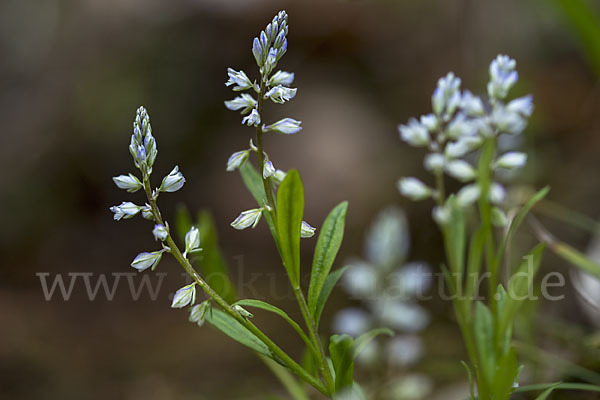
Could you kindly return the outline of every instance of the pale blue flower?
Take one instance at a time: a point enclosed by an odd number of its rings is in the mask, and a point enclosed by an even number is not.
[[[407,197],[412,200],[416,201],[426,199],[432,195],[431,189],[418,179],[413,177],[407,177],[401,178],[398,182],[398,188],[400,192],[403,196]]]
[[[292,84],[293,83],[295,74],[290,72],[282,71],[280,70],[273,74],[269,80],[269,84],[272,86],[281,85],[288,86]]]
[[[249,150],[245,150],[243,151],[239,151],[232,154],[231,155],[228,160],[227,163],[226,171],[233,171],[241,167],[246,161],[249,157]]]
[[[229,79],[224,85],[229,86],[235,85],[233,88],[234,91],[242,91],[248,89],[252,87],[252,83],[244,71],[237,71],[229,67],[227,71]]]
[[[114,212],[114,220],[127,219],[131,218],[140,212],[141,207],[131,202],[123,202],[118,206],[114,206],[110,207],[110,211]]]
[[[301,121],[298,121],[291,118],[285,118],[278,121],[273,124],[263,127],[263,131],[274,131],[279,133],[288,134],[294,134],[298,132],[302,129],[301,125]]]
[[[361,261],[352,261],[349,268],[342,276],[342,284],[345,290],[353,296],[359,298],[369,298],[377,293],[378,285],[378,280],[376,267],[368,263]]]
[[[250,227],[254,228],[258,223],[262,215],[263,208],[259,208],[255,209],[252,209],[244,211],[229,225],[238,230],[242,230]]]
[[[301,226],[300,238],[309,238],[314,236],[316,229],[309,224],[305,221],[302,221]]]
[[[135,192],[142,188],[143,185],[137,177],[130,173],[130,174],[126,175],[122,175],[112,178],[114,182],[118,188],[126,190],[131,193]]]
[[[264,163],[263,170],[263,174],[262,172],[263,178],[264,179],[266,179],[274,175],[276,171],[276,170],[271,161],[267,161]]]
[[[163,241],[167,239],[168,234],[168,230],[164,225],[160,224],[156,224],[152,232],[156,241],[157,240]]]
[[[245,124],[249,126],[257,126],[260,124],[261,120],[260,114],[259,114],[257,109],[255,108],[253,109],[252,109],[251,113],[242,119],[242,124]]]
[[[534,106],[533,103],[533,98],[530,94],[526,96],[522,97],[513,100],[509,102],[506,106],[507,111],[517,113],[524,117],[528,117],[532,115]]]
[[[256,107],[257,102],[250,94],[244,93],[239,96],[231,100],[224,102],[226,108],[233,111],[242,110],[241,113],[245,114],[249,112]]]
[[[527,160],[527,154],[520,152],[507,152],[500,157],[495,163],[497,167],[508,169],[513,169],[520,168],[524,166]]]
[[[432,102],[433,110],[436,115],[442,115],[442,113],[449,115],[457,108],[460,103],[460,93],[459,91],[461,83],[461,79],[457,77],[451,72],[446,75],[446,76],[439,79],[435,90],[432,96]]]
[[[179,190],[185,184],[185,179],[176,165],[173,170],[166,176],[163,179],[159,190],[163,192],[174,192]]]
[[[198,228],[193,227],[185,234],[185,250],[183,254],[185,258],[188,254],[196,252],[201,250],[200,247],[200,236]]]
[[[335,315],[333,323],[333,331],[340,334],[344,333],[354,337],[357,337],[369,330],[371,326],[371,319],[368,313],[358,308],[348,308],[342,310]]]
[[[430,171],[434,171],[438,172],[442,170],[446,161],[446,157],[439,153],[430,153],[425,156],[424,161],[424,166],[426,170]]]
[[[485,111],[483,103],[480,97],[472,94],[469,90],[465,90],[462,95],[461,103],[460,107],[467,115],[472,117],[475,116],[480,116],[484,115]]]
[[[463,182],[473,180],[476,176],[476,170],[466,161],[458,159],[459,160],[452,160],[445,164],[445,171],[451,176]]]
[[[516,61],[505,55],[498,55],[491,63],[489,68],[490,80],[487,87],[489,96],[492,101],[495,99],[503,99],[507,96],[508,92],[517,81],[518,79],[518,74],[515,69],[516,65]]]
[[[210,308],[210,302],[211,301],[207,300],[197,305],[194,305],[190,310],[189,321],[195,323],[200,327],[204,324],[205,319],[206,315]]]
[[[458,192],[456,196],[457,205],[464,208],[469,206],[479,199],[481,191],[480,187],[476,184],[470,184],[461,188]]]
[[[173,308],[182,308],[190,304],[194,304],[196,296],[196,282],[185,286],[177,290],[173,298],[171,306]]]
[[[149,268],[153,270],[157,267],[162,257],[163,250],[158,251],[150,252],[145,252],[138,254],[132,262],[131,266],[141,272]]]
[[[427,146],[430,142],[430,135],[428,129],[424,125],[420,123],[415,119],[411,118],[407,125],[399,125],[398,128],[400,135],[401,139],[411,145],[416,147],[420,147]]]
[[[265,98],[270,98],[273,102],[277,103],[282,104],[286,101],[288,101],[295,97],[297,90],[296,88],[289,88],[281,85],[277,85],[271,89],[265,94]]]
[[[503,133],[516,134],[520,134],[525,128],[528,122],[517,112],[511,111],[506,107],[500,104],[496,104],[493,109],[491,118],[499,132]]]

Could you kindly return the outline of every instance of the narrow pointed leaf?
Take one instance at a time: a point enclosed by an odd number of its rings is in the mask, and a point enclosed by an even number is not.
[[[277,307],[265,302],[260,300],[250,299],[244,299],[237,302],[234,304],[242,306],[253,307],[268,311],[276,314],[285,320],[298,334],[306,344],[311,350],[315,351],[315,350],[311,342],[302,329],[286,312]]]
[[[281,184],[277,194],[277,230],[279,241],[281,256],[291,282],[295,289],[299,284],[300,268],[300,233],[304,207],[304,191],[302,182],[298,171],[294,170],[290,170]]]
[[[353,380],[354,363],[353,358],[353,343],[354,341],[351,336],[343,334],[345,335],[333,335],[330,339],[329,349],[332,363],[335,374],[335,387],[336,391],[352,386]]]
[[[334,208],[326,218],[320,231],[315,249],[311,274],[310,284],[308,294],[308,304],[310,310],[314,318],[321,292],[342,242],[343,237],[348,204],[347,202],[342,202]]]
[[[220,310],[216,309],[213,309],[205,315],[206,321],[234,340],[261,354],[270,358],[273,358],[267,346],[257,337],[231,316]]]
[[[313,316],[317,328],[318,328],[321,316],[328,299],[333,289],[343,274],[351,265],[348,265],[341,268],[330,273],[327,277],[324,283],[318,298],[315,310]]]

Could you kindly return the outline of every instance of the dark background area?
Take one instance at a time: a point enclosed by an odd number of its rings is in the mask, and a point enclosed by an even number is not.
[[[110,177],[134,170],[127,148],[136,108],[141,104],[148,108],[159,151],[154,184],[177,163],[188,181],[181,191],[161,197],[161,210],[172,221],[177,204],[184,203],[193,211],[206,207],[214,213],[222,245],[235,279],[249,281],[253,273],[261,273],[251,285],[265,300],[282,294],[274,303],[287,309],[296,309],[286,292],[286,279],[265,225],[239,233],[228,226],[241,210],[255,207],[237,173],[226,173],[224,164],[231,153],[246,147],[253,130],[240,124],[240,117],[222,105],[234,95],[225,86],[227,66],[257,75],[250,42],[280,8],[290,14],[289,48],[279,67],[296,73],[297,96],[290,104],[268,106],[268,119],[289,116],[303,121],[303,130],[296,136],[268,135],[265,145],[277,168],[299,168],[306,188],[305,219],[317,227],[335,204],[347,198],[350,204],[345,240],[336,267],[361,252],[364,232],[373,216],[387,204],[401,205],[409,215],[413,245],[411,259],[423,259],[437,266],[442,259],[440,238],[430,216],[430,204],[406,202],[394,186],[399,176],[422,175],[422,151],[405,146],[398,138],[397,124],[430,111],[430,96],[439,77],[453,70],[473,92],[484,93],[489,62],[500,52],[517,59],[520,81],[513,94],[533,93],[537,110],[523,138],[531,159],[521,181],[539,188],[550,183],[552,200],[595,217],[600,212],[598,176],[600,165],[600,92],[593,64],[556,1],[483,0],[441,1],[346,1],[96,0],[5,0],[0,3],[0,255],[0,399],[229,399],[264,398],[266,393],[281,391],[279,384],[250,352],[208,327],[200,329],[187,322],[186,312],[171,310],[168,295],[184,283],[178,266],[166,256],[156,272],[167,272],[156,302],[146,292],[135,302],[123,277],[112,302],[101,294],[90,302],[80,276],[68,302],[57,293],[46,302],[37,273],[48,272],[50,283],[57,274],[84,272],[106,274],[134,271],[128,265],[139,251],[155,249],[150,223],[141,219],[114,222],[108,208],[123,201],[143,202],[142,194],[127,194],[114,186]],[[466,378],[458,362],[464,354],[449,304],[436,300],[425,304],[435,321],[426,332],[427,357],[417,368],[432,376],[440,389]],[[565,301],[551,306],[554,317],[593,332],[567,284]],[[560,237],[583,250],[590,235],[560,226]],[[257,315],[256,322],[274,337],[284,328],[276,317]],[[325,312],[322,328],[327,333],[333,310],[348,301],[338,289]],[[303,272],[307,275],[315,239],[303,242]],[[298,356],[300,343],[285,333],[279,338],[283,346]],[[542,266],[546,270],[564,270],[566,265],[549,255]]]

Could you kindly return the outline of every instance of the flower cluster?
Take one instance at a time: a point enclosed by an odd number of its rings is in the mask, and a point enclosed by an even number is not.
[[[262,110],[264,100],[270,100],[275,103],[282,104],[294,98],[298,89],[289,87],[294,82],[294,73],[280,70],[273,73],[278,63],[287,50],[288,17],[286,11],[280,11],[253,42],[252,51],[260,73],[260,78],[259,82],[251,80],[245,72],[228,68],[228,81],[224,84],[236,92],[251,90],[255,92],[256,99],[253,94],[243,93],[231,100],[225,101],[225,105],[229,110],[238,111],[243,115],[242,124],[255,127],[257,131],[257,138],[270,131],[285,134],[296,134],[302,129],[300,121],[290,118],[285,118],[267,125],[263,123]],[[258,157],[263,179],[274,185],[280,184],[286,176],[286,172],[275,167],[269,156],[262,148],[262,141],[258,138],[258,148],[251,139],[248,149],[235,152],[228,158],[226,171],[234,171],[242,167],[249,158],[252,152],[256,153]],[[273,207],[265,200],[261,207],[244,211],[230,224],[234,229],[242,230],[250,227],[255,228],[264,212]],[[314,236],[315,228],[303,221],[302,228],[302,237],[310,237]]]
[[[392,366],[403,367],[410,365],[421,357],[423,346],[421,340],[416,334],[428,325],[429,317],[426,311],[416,303],[415,298],[425,293],[431,283],[431,273],[429,267],[421,262],[404,263],[410,248],[409,233],[405,216],[401,209],[390,207],[379,214],[367,235],[365,250],[366,260],[353,260],[342,278],[342,285],[351,296],[361,300],[367,309],[347,308],[338,312],[334,319],[334,331],[358,336],[375,327],[386,327],[402,333],[390,339],[382,339],[370,342],[358,356],[358,361],[367,365],[377,362],[386,362]]]
[[[398,185],[401,194],[413,200],[421,200],[431,198],[438,200],[439,206],[434,209],[434,217],[440,223],[446,222],[449,211],[445,206],[443,189],[439,183],[444,173],[465,184],[456,194],[457,205],[466,207],[479,199],[482,195],[487,197],[493,205],[494,224],[501,226],[507,224],[507,218],[501,206],[506,194],[505,187],[498,182],[497,170],[517,170],[525,165],[528,156],[523,152],[508,151],[499,155],[495,154],[498,137],[504,134],[515,136],[523,131],[533,111],[533,103],[530,95],[507,101],[508,93],[518,80],[515,60],[501,54],[491,62],[489,70],[490,79],[487,86],[488,96],[487,103],[467,90],[461,91],[461,80],[451,72],[439,80],[432,97],[433,113],[421,116],[419,120],[413,118],[409,120],[408,124],[399,126],[400,138],[411,146],[427,148],[429,152],[424,158],[424,167],[439,178],[437,187],[433,188],[414,177],[406,177],[399,180]],[[485,142],[491,142],[493,151],[488,164],[481,166],[472,165],[471,153],[483,149]],[[482,184],[480,166],[489,171],[495,179],[488,184]]]
[[[114,213],[114,220],[129,219],[140,213],[146,219],[153,221],[155,225],[152,231],[153,237],[163,245],[161,250],[139,253],[130,265],[139,271],[143,271],[148,269],[155,270],[162,258],[163,253],[172,251],[167,242],[170,238],[168,223],[162,219],[156,203],[160,193],[175,192],[183,187],[185,179],[177,166],[167,175],[163,178],[160,186],[152,191],[150,184],[150,178],[157,153],[156,141],[152,134],[152,130],[148,113],[144,107],[139,107],[133,126],[133,133],[130,141],[129,150],[133,158],[134,164],[141,174],[141,179],[131,173],[114,177],[113,180],[117,187],[131,193],[144,189],[148,202],[141,206],[131,202],[124,202],[109,209]],[[188,285],[178,291],[174,298],[172,307],[180,308],[195,301],[195,285]],[[183,257],[200,250],[200,238],[198,228],[192,227],[185,237],[185,249]]]

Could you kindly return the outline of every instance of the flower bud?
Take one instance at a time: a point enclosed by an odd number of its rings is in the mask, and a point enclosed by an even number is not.
[[[234,311],[244,318],[248,319],[253,317],[253,314],[249,312],[239,305],[233,305],[233,307],[232,307]]]
[[[192,227],[185,235],[185,246],[184,257],[191,253],[195,252],[200,251],[200,236],[199,231],[196,227]]]
[[[259,114],[257,109],[253,108],[250,114],[243,118],[242,120],[242,124],[245,124],[249,126],[257,126],[260,124],[261,120],[260,114]]]
[[[508,111],[517,113],[525,117],[529,117],[533,112],[533,97],[530,95],[515,99],[509,102],[506,107]]]
[[[437,153],[430,153],[425,156],[424,162],[424,166],[426,170],[431,171],[441,171],[443,168],[446,161],[444,155]]]
[[[274,175],[276,171],[271,161],[267,161],[264,163],[263,170],[263,179],[266,179]]]
[[[284,134],[294,134],[298,132],[302,129],[301,125],[301,121],[298,121],[291,118],[285,118],[278,121],[273,124],[263,127],[263,131],[273,131]]]
[[[252,83],[244,71],[237,71],[229,67],[227,71],[229,79],[224,85],[229,86],[235,85],[233,88],[234,91],[242,91],[248,89],[252,87]]]
[[[185,178],[183,176],[179,171],[178,166],[175,166],[173,170],[166,176],[164,177],[159,190],[163,192],[174,192],[178,190],[183,186],[185,182]]]
[[[194,305],[190,310],[189,321],[195,323],[200,327],[204,324],[206,314],[210,308],[210,300],[206,300],[198,305]]]
[[[269,83],[271,86],[282,85],[290,85],[293,83],[294,79],[294,73],[283,71],[280,70],[271,76]]]
[[[185,286],[177,290],[173,298],[171,306],[173,308],[182,308],[190,304],[194,304],[196,296],[196,282]]]
[[[277,103],[282,104],[286,101],[288,101],[295,97],[297,90],[296,88],[290,88],[279,85],[269,90],[265,95],[265,98],[270,98],[273,102]]]
[[[246,229],[246,228],[250,227],[254,228],[258,223],[262,215],[263,208],[259,208],[257,209],[252,209],[242,212],[230,225],[234,228],[240,230]]]
[[[523,167],[525,165],[527,158],[527,154],[520,152],[507,152],[500,157],[496,162],[495,165],[502,168],[509,169],[515,169]]]
[[[118,206],[114,206],[110,207],[110,211],[114,212],[114,220],[127,219],[131,218],[140,212],[141,207],[131,202],[123,202]]]
[[[161,250],[159,251],[149,252],[145,252],[138,254],[132,262],[131,266],[141,272],[149,268],[153,270],[156,268],[162,257],[162,253],[166,250]]]
[[[459,190],[456,196],[456,201],[458,206],[464,208],[469,206],[479,199],[481,191],[479,186],[475,184],[471,184],[465,186]]]
[[[126,175],[122,175],[112,178],[114,182],[118,188],[126,190],[131,193],[135,192],[142,188],[142,184],[138,178],[134,175],[130,173],[130,174]]]
[[[250,94],[244,93],[230,101],[224,101],[226,108],[233,111],[242,110],[241,113],[245,114],[249,112],[256,107],[257,102]]]
[[[402,140],[415,147],[422,147],[428,145],[430,142],[430,137],[428,129],[424,125],[420,123],[412,117],[409,121],[408,125],[399,125],[398,129]]]
[[[249,150],[245,150],[243,151],[239,151],[232,154],[229,158],[227,164],[226,171],[233,171],[239,168],[245,163],[249,156]]]
[[[316,228],[313,227],[303,220],[301,224],[301,228],[300,237],[303,238],[309,238],[314,236]]]
[[[467,162],[463,160],[454,160],[447,163],[445,167],[446,172],[451,176],[463,182],[465,182],[474,179],[476,175],[475,169]]]
[[[413,177],[407,177],[401,178],[398,182],[398,187],[401,194],[407,197],[412,200],[416,201],[426,199],[432,195],[431,189],[418,179]]]
[[[164,225],[160,224],[156,224],[152,232],[156,241],[157,240],[163,241],[167,239],[168,234],[168,230]]]

